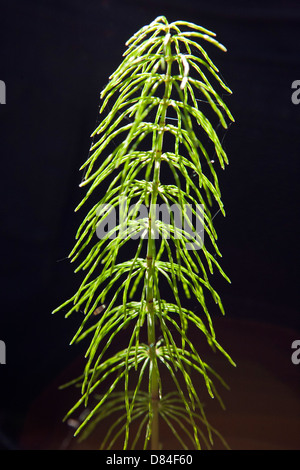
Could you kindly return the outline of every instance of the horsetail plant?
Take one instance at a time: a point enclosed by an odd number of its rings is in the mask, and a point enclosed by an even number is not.
[[[75,272],[82,270],[86,273],[76,294],[56,310],[69,306],[66,317],[76,310],[85,316],[70,344],[90,339],[86,354],[86,364],[82,375],[69,383],[81,387],[81,396],[66,418],[84,406],[88,411],[74,434],[85,437],[104,419],[111,423],[100,448],[112,448],[121,437],[124,449],[135,448],[140,437],[143,448],[160,449],[160,422],[166,424],[184,449],[212,447],[214,433],[219,434],[209,423],[192,378],[192,371],[202,376],[207,393],[222,402],[212,378],[224,383],[217,373],[201,358],[189,336],[189,328],[195,328],[213,350],[219,350],[234,365],[233,361],[217,341],[207,303],[207,292],[224,315],[221,298],[211,285],[210,278],[215,268],[229,281],[216,259],[216,255],[221,255],[217,245],[212,212],[214,206],[225,215],[216,172],[208,146],[223,170],[228,160],[212,121],[226,129],[233,117],[212,82],[226,93],[231,93],[201,44],[209,43],[226,50],[215,38],[215,34],[200,26],[184,21],[168,23],[165,17],[158,17],[155,21],[139,30],[128,42],[123,61],[113,74],[101,94],[103,119],[92,135],[93,141],[88,159],[82,166],[84,175],[80,186],[89,188],[76,210],[89,201],[94,201],[78,230],[75,247],[69,256],[72,262],[82,257]],[[194,298],[200,305],[204,316],[200,316],[181,302],[183,297]],[[168,375],[175,388],[170,391],[164,386]],[[126,342],[125,348],[114,350],[120,345],[125,330]],[[210,247],[204,241],[204,233]],[[127,253],[132,249],[131,259]]]

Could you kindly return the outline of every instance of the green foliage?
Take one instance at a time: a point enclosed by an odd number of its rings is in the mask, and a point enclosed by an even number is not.
[[[89,188],[77,209],[96,197],[76,235],[77,242],[69,257],[73,263],[82,257],[76,271],[85,270],[86,275],[74,296],[56,310],[68,306],[67,316],[76,311],[84,311],[84,317],[72,342],[89,341],[83,374],[71,383],[81,387],[81,397],[66,417],[84,406],[89,406],[89,412],[74,434],[88,435],[102,419],[108,419],[111,424],[101,448],[109,448],[123,435],[124,449],[136,447],[138,434],[142,435],[145,449],[151,443],[153,450],[159,446],[159,423],[166,423],[183,448],[211,446],[213,433],[219,434],[209,424],[192,378],[191,370],[200,375],[209,395],[220,400],[213,379],[222,380],[200,356],[189,337],[189,327],[196,329],[213,350],[218,350],[234,363],[217,341],[207,303],[208,293],[224,314],[221,299],[210,283],[210,276],[216,270],[229,281],[216,259],[216,255],[221,256],[213,223],[212,206],[225,214],[211,151],[223,169],[228,160],[211,120],[215,117],[224,129],[233,117],[212,82],[225,93],[231,93],[201,44],[210,43],[225,51],[225,47],[215,40],[215,34],[199,26],[183,21],[168,23],[165,17],[160,17],[136,33],[128,42],[123,62],[111,76],[109,82],[101,93],[103,120],[94,132],[90,156],[83,166],[84,176],[81,186]],[[194,230],[195,225],[186,212],[187,204],[194,208],[201,203],[206,240],[211,248],[197,239],[195,249],[189,249],[190,233],[186,228],[180,230],[180,236],[173,217],[172,204],[177,204],[184,218]],[[120,208],[120,220],[100,239],[95,236],[96,229],[108,219],[109,211]],[[169,223],[157,219],[155,209],[157,202],[165,204],[170,215]],[[184,305],[182,298],[195,298],[201,306],[202,318]],[[111,348],[125,337],[129,341],[125,348],[110,355]],[[165,393],[164,380],[168,373],[174,384],[174,391]],[[134,256],[129,260],[127,246],[135,241]],[[142,206],[149,208],[147,217],[137,217]],[[132,437],[130,430],[133,422],[138,422],[138,432]],[[162,285],[170,287],[171,298],[166,299],[165,290]],[[103,189],[100,200],[98,196],[99,187]],[[121,219],[123,212],[127,214],[126,220]],[[120,258],[125,249],[125,261]],[[205,116],[204,107],[211,117]]]

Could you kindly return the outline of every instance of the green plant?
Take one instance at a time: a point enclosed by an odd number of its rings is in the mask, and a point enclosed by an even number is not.
[[[218,70],[196,39],[226,49],[214,38],[215,34],[199,26],[183,21],[168,23],[165,17],[160,17],[136,33],[128,42],[124,60],[113,74],[101,94],[103,102],[100,113],[107,113],[92,135],[94,139],[89,157],[82,167],[85,171],[81,186],[90,186],[78,209],[95,195],[96,201],[85,217],[76,236],[77,242],[69,257],[72,262],[83,256],[75,272],[82,270],[87,272],[76,294],[55,311],[71,304],[65,317],[77,310],[85,314],[72,343],[91,338],[86,354],[86,365],[82,375],[70,383],[81,385],[81,396],[67,417],[80,407],[89,405],[89,412],[74,434],[88,435],[101,420],[109,418],[112,422],[101,448],[111,448],[122,434],[124,449],[136,447],[138,435],[144,435],[143,447],[159,448],[159,421],[163,419],[184,449],[192,445],[198,449],[211,446],[214,430],[209,423],[191,376],[194,370],[202,376],[209,395],[220,399],[212,378],[221,379],[199,355],[188,334],[190,325],[203,335],[210,347],[221,352],[234,364],[231,358],[217,342],[206,299],[207,292],[224,314],[221,299],[210,283],[210,277],[215,267],[229,282],[214,255],[219,254],[211,209],[215,203],[224,215],[217,174],[207,148],[211,146],[222,168],[229,162],[211,121],[214,115],[223,127],[227,128],[226,119],[233,120],[231,113],[207,77],[207,72],[226,93],[232,93],[219,76]],[[205,317],[200,317],[182,303],[183,296],[196,298]],[[157,201],[164,203],[170,217],[168,221],[157,219]],[[123,333],[128,340],[126,347],[110,355],[110,350]],[[211,252],[197,233],[195,221],[201,219]],[[164,393],[164,377],[168,372],[176,389]],[[170,288],[172,298],[167,300],[160,294],[163,280]],[[135,439],[129,434],[133,421],[139,422]],[[174,216],[174,203],[180,210],[181,228]],[[134,244],[134,256],[128,260],[128,244]],[[212,118],[207,118],[198,103],[205,105]],[[111,224],[115,209],[119,208],[119,220]],[[100,198],[94,191],[104,189]],[[125,261],[120,258],[125,246]],[[102,231],[102,237],[97,236],[97,229]],[[146,207],[146,216],[141,214]]]

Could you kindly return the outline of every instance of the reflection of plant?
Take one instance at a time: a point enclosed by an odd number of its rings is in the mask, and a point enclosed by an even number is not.
[[[71,303],[67,316],[74,311],[84,311],[85,316],[72,342],[78,342],[87,337],[92,337],[86,355],[87,360],[83,375],[71,383],[81,384],[81,397],[67,417],[81,406],[89,404],[90,412],[75,433],[87,434],[104,418],[114,419],[102,446],[110,449],[119,435],[124,437],[124,448],[134,448],[139,434],[143,436],[145,449],[151,440],[151,449],[159,449],[159,420],[165,421],[184,449],[191,445],[199,448],[211,445],[214,430],[209,424],[191,377],[191,369],[201,374],[210,396],[219,398],[212,377],[220,378],[200,356],[188,335],[188,325],[192,326],[204,335],[211,348],[219,350],[233,363],[230,357],[217,342],[205,295],[208,291],[223,313],[221,299],[210,283],[209,277],[214,267],[228,280],[215,258],[206,246],[200,244],[193,250],[188,249],[191,233],[184,230],[176,237],[171,205],[175,203],[182,209],[182,218],[187,219],[186,205],[194,207],[201,204],[206,237],[215,253],[220,254],[216,242],[217,237],[209,208],[215,200],[224,215],[216,171],[206,148],[210,144],[223,169],[228,159],[211,122],[198,105],[204,100],[212,115],[227,129],[226,118],[233,119],[227,107],[206,76],[207,71],[226,92],[232,93],[220,78],[216,67],[195,38],[211,43],[225,50],[214,38],[214,33],[191,23],[179,21],[169,24],[164,17],[160,17],[139,31],[128,41],[124,59],[102,92],[103,105],[100,112],[108,111],[93,136],[99,138],[91,147],[92,152],[84,165],[85,173],[81,186],[90,185],[87,194],[79,205],[80,208],[101,184],[107,183],[105,195],[90,209],[77,233],[77,242],[69,257],[74,261],[91,245],[77,269],[87,273],[76,294],[59,308]],[[104,207],[118,208],[121,200],[126,202],[127,226],[124,230],[121,221],[102,238],[94,240],[96,227],[105,222],[107,211],[99,210]],[[204,315],[203,319],[181,304],[182,294],[195,297],[201,305]],[[119,256],[130,239],[144,231],[137,242],[133,258],[120,261]],[[110,347],[126,327],[128,346],[109,357]],[[168,206],[171,223],[156,220],[155,207],[159,200]],[[164,394],[164,377],[169,372],[177,391]],[[161,284],[163,278],[172,291],[172,300],[163,300]],[[147,219],[136,218],[142,204],[149,209]],[[131,423],[137,419],[139,424],[135,437],[130,434]],[[162,183],[162,178],[168,171],[173,184]],[[203,424],[208,433],[208,438],[202,430]],[[195,227],[191,217],[188,225]],[[146,390],[141,390],[146,379]],[[156,230],[160,237],[153,236]]]

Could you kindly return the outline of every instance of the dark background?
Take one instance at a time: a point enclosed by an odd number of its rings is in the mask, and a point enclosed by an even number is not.
[[[300,79],[300,1],[248,1],[243,3],[239,1],[165,0],[103,0],[21,1],[0,1],[0,79],[6,82],[7,104],[0,107],[1,201],[1,294],[0,339],[6,342],[8,364],[0,366],[0,445],[4,448],[18,448],[18,437],[29,406],[44,388],[79,353],[68,346],[76,324],[76,318],[67,321],[60,315],[51,316],[51,311],[71,294],[77,286],[77,280],[66,258],[73,245],[75,232],[82,214],[72,212],[82,196],[79,167],[86,160],[97,116],[100,92],[119,63],[128,37],[159,15],[165,15],[169,21],[183,19],[197,23],[217,33],[217,38],[229,49],[226,54],[210,48],[210,54],[233,93],[226,101],[236,120],[225,136],[224,145],[231,163],[225,172],[220,172],[220,184],[227,215],[225,219],[219,214],[214,220],[223,257],[222,266],[232,281],[232,286],[220,283],[219,290],[228,318],[273,324],[299,331],[299,248],[299,218],[298,201],[300,133],[300,107],[291,103],[292,81]],[[285,355],[290,356],[289,344]]]

